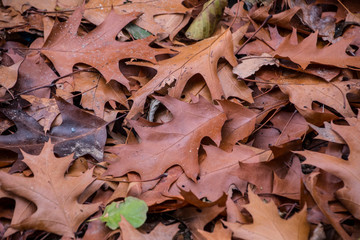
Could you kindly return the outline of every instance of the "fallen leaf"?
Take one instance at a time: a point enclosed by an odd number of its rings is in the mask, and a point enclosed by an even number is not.
[[[164,97],[157,97],[173,115],[173,120],[164,124],[160,124],[147,122],[141,119],[137,121],[131,120],[131,125],[140,136],[141,142],[137,144],[130,144],[116,145],[105,150],[111,152],[118,156],[117,161],[111,161],[106,174],[116,176],[121,176],[128,172],[133,171],[138,172],[143,180],[156,178],[162,174],[169,168],[174,165],[180,165],[187,176],[195,181],[199,168],[197,156],[201,141],[203,137],[208,136],[212,138],[216,143],[220,143],[220,133],[221,127],[225,119],[225,114],[220,111],[201,97],[199,98],[198,102],[190,104],[182,102],[173,98],[168,96]],[[148,190],[154,183],[143,183],[143,190]],[[133,162],[139,163],[134,166]],[[186,125],[181,124],[186,121]]]
[[[45,135],[42,127],[35,119],[31,117],[20,109],[11,108],[1,108],[0,111],[8,118],[13,121],[16,125],[18,130],[13,134],[0,136],[0,148],[7,149],[15,152],[19,154],[19,159],[22,159],[20,148],[24,151],[30,154],[39,154],[44,143],[48,141],[49,137]]]
[[[30,107],[25,109],[26,113],[30,116],[37,120],[44,128],[44,132],[46,133],[51,127],[51,125],[60,112],[56,103],[56,99],[40,98],[36,97],[32,95],[22,95],[22,98],[30,102],[31,106]]]
[[[227,240],[231,240],[232,233],[231,232],[229,229],[225,229],[220,221],[218,221],[215,225],[214,231],[210,233],[210,232],[199,230],[198,231],[205,239],[210,240],[216,240],[220,239]]]
[[[157,24],[154,18],[156,16],[167,14],[179,14],[183,15],[192,10],[187,8],[182,4],[183,0],[176,0],[170,1],[164,0],[160,0],[152,2],[145,2],[141,0],[134,0],[127,2],[123,5],[123,0],[105,0],[107,1],[99,0],[90,0],[85,6],[86,10],[84,16],[86,19],[95,24],[98,25],[103,22],[110,12],[112,7],[117,14],[120,14],[136,12],[140,12],[144,13],[135,22],[135,24],[149,31],[154,35],[161,34],[167,31]]]
[[[249,194],[249,199],[250,203],[244,206],[249,211],[253,218],[253,224],[244,224],[225,222],[223,223],[234,233],[233,237],[245,239],[254,239],[258,240],[263,239],[282,239],[308,239],[310,227],[306,220],[306,208],[303,208],[299,213],[295,213],[290,219],[286,220],[281,218],[277,208],[273,201],[265,203],[254,193],[250,189]]]
[[[120,222],[125,219],[129,223],[135,228],[137,228],[144,224],[146,220],[147,216],[148,207],[144,201],[134,197],[130,196],[125,198],[123,202],[113,202],[105,208],[103,215],[100,218],[101,221],[106,223],[106,226],[113,230],[117,229]]]
[[[121,42],[114,40],[119,31],[130,22],[136,19],[140,15],[137,13],[130,13],[126,15],[118,15],[113,11],[107,16],[106,20],[91,32],[82,37],[76,34],[82,17],[83,8],[78,8],[71,16],[68,20],[69,21],[62,23],[57,20],[41,51],[44,55],[48,57],[54,65],[56,69],[62,76],[67,74],[72,73],[73,66],[77,63],[84,63],[94,67],[103,75],[107,82],[113,79],[121,83],[125,86],[129,88],[129,82],[123,75],[119,69],[119,61],[126,58],[141,59],[156,63],[155,55],[171,53],[169,50],[152,48],[148,46],[151,42],[155,40],[155,36],[144,39],[128,42]],[[117,21],[116,27],[112,24]]]
[[[310,75],[304,74],[293,76],[282,76],[278,77],[274,76],[269,76],[269,78],[262,78],[261,72],[256,75],[261,79],[272,84],[277,84],[281,90],[283,92],[289,96],[289,100],[299,109],[303,110],[312,109],[312,103],[316,101],[326,105],[336,110],[337,112],[346,117],[352,117],[354,114],[346,97],[347,94],[351,92],[356,94],[359,90],[360,84],[357,80],[351,80],[344,82],[340,81],[330,82],[326,82],[319,78]],[[308,97],[304,98],[304,93]]]
[[[3,198],[10,198],[15,200],[15,207],[11,221],[11,225],[16,225],[24,220],[34,213],[36,210],[36,206],[32,203],[23,198],[10,193],[3,191],[0,187],[0,199]],[[18,230],[10,226],[4,233],[3,237],[5,238],[17,232]]]
[[[206,152],[207,156],[200,164],[200,172],[197,179],[197,183],[183,175],[176,182],[178,188],[184,191],[191,191],[200,199],[205,198],[212,202],[220,198],[223,194],[227,192],[230,186],[233,185],[242,190],[246,190],[247,183],[248,182],[239,177],[238,171],[239,167],[239,162],[254,163],[259,162],[267,157],[269,154],[265,151],[244,145],[235,145],[232,152],[228,153],[214,146],[203,146]],[[207,186],[212,186],[212,188],[208,188]]]
[[[134,228],[125,218],[124,220],[119,223],[121,231],[121,235],[119,239],[120,240],[130,240],[134,239],[141,240],[163,240],[172,239],[173,237],[179,229],[178,228],[178,224],[174,224],[167,226],[166,226],[161,223],[158,224],[150,233],[146,234],[147,233],[142,233]]]
[[[36,212],[13,227],[17,229],[36,229],[50,232],[67,237],[73,237],[79,226],[83,221],[98,210],[98,204],[91,204],[85,205],[77,202],[77,198],[94,179],[92,177],[92,170],[89,170],[80,177],[68,177],[64,175],[69,165],[73,160],[73,156],[69,156],[64,158],[59,159],[54,156],[53,149],[53,144],[47,142],[39,155],[32,155],[22,152],[24,156],[24,161],[34,173],[34,177],[32,178],[10,175],[1,171],[0,174],[1,187],[5,190],[13,193],[28,199],[36,204],[37,208]],[[51,208],[51,214],[48,213]]]
[[[152,79],[135,93],[131,98],[134,102],[130,111],[127,117],[130,119],[143,110],[143,106],[147,96],[159,90],[166,89],[171,85],[175,84],[175,86],[169,89],[169,95],[178,98],[180,97],[188,80],[197,73],[201,74],[210,90],[212,99],[220,99],[224,94],[217,73],[217,67],[218,61],[222,56],[233,66],[237,63],[233,53],[232,39],[230,31],[226,31],[219,36],[206,39],[195,44],[185,47],[171,48],[179,52],[179,54],[172,58],[160,61],[158,65],[154,65],[149,63],[132,63],[133,65],[150,67],[156,69],[157,73]]]
[[[56,6],[56,1],[54,0],[45,1],[39,0],[3,0],[3,2],[2,2],[4,6],[11,6],[18,11],[22,13],[23,12],[32,6],[38,9],[46,10],[50,11],[54,11]]]
[[[248,137],[255,130],[255,126],[256,118],[257,114],[244,106],[225,100],[218,101],[225,112],[227,120],[223,126],[222,131],[222,138],[220,148],[226,151],[230,151],[235,144],[235,143]]]
[[[38,51],[30,51],[26,56],[19,68],[19,74],[17,82],[15,86],[15,90],[19,92],[27,91],[35,88],[50,85],[57,77],[53,70],[45,63],[45,61]],[[38,97],[47,98],[50,96],[50,87],[45,87],[29,93]],[[43,38],[38,38],[31,44],[30,48],[41,48],[43,45]]]
[[[56,97],[56,101],[62,117],[62,121],[61,125],[52,128],[49,134],[51,140],[55,145],[54,149],[57,154],[62,157],[67,155],[73,153],[75,158],[88,154],[94,157],[98,161],[102,161],[104,148],[106,140],[106,128],[107,122],[76,107],[68,103],[63,99]]]
[[[346,53],[346,49],[352,41],[352,39],[343,39],[329,46],[326,46],[322,48],[317,48],[317,39],[318,33],[316,32],[311,34],[301,42],[296,44],[292,44],[290,40],[294,35],[296,38],[296,31],[294,31],[292,35],[288,35],[283,41],[280,45],[272,54],[274,57],[281,58],[286,58],[300,65],[302,69],[306,69],[310,63],[315,63],[334,66],[342,68],[353,67],[360,68],[360,57],[356,56],[351,56]]]
[[[94,110],[96,116],[104,119],[104,110],[105,104],[111,100],[115,101],[128,108],[128,104],[126,100],[126,96],[122,90],[120,84],[114,81],[106,82],[104,78],[100,76],[100,74],[88,72],[83,72],[74,75],[74,90],[82,92],[81,105],[87,109]]]
[[[225,6],[227,5],[227,0],[209,0],[203,5],[203,9],[191,24],[185,33],[185,36],[190,39],[197,40],[201,40],[210,37],[214,33],[221,18],[223,14]]]
[[[336,194],[337,198],[342,202],[353,215],[355,217],[359,219],[360,217],[360,211],[358,207],[360,205],[359,201],[360,197],[360,191],[358,183],[360,180],[357,176],[360,176],[359,169],[359,165],[357,159],[358,154],[360,154],[358,146],[358,137],[360,134],[360,130],[359,115],[358,118],[348,118],[346,119],[351,126],[344,126],[332,124],[331,127],[334,131],[342,137],[348,145],[350,149],[350,154],[347,161],[340,158],[325,154],[306,150],[295,152],[307,158],[306,159],[305,164],[309,164],[314,165],[342,179],[344,183],[344,187],[337,191]]]
[[[0,68],[0,86],[6,88],[5,90],[8,90],[12,88],[16,83],[18,76],[18,70],[22,61],[19,61],[19,62],[12,65],[8,67],[1,65]]]
[[[241,58],[241,63],[234,67],[233,69],[233,73],[237,74],[240,78],[246,78],[252,75],[253,74],[263,66],[270,65],[277,65],[278,67],[279,63],[278,60],[273,58],[268,54],[264,53],[260,56],[253,56]]]

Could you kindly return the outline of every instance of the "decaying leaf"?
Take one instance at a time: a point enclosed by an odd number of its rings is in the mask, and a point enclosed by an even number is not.
[[[224,9],[227,4],[227,0],[210,0],[204,4],[202,10],[199,14],[190,25],[185,34],[189,39],[197,40],[201,40],[209,37],[213,34],[216,29],[218,22],[219,22],[224,11]]]
[[[99,161],[103,160],[103,151],[106,140],[106,127],[107,123],[102,119],[88,113],[68,103],[64,100],[60,98],[56,98],[58,107],[62,116],[62,124],[52,128],[49,134],[52,141],[55,145],[54,149],[58,155],[63,156],[73,153],[75,158],[89,154]]]
[[[233,73],[237,74],[240,78],[246,78],[252,75],[253,74],[263,66],[270,65],[278,65],[278,60],[272,58],[269,54],[265,53],[264,53],[260,56],[251,56],[247,58],[246,57],[241,59],[242,62],[240,64],[233,68]]]

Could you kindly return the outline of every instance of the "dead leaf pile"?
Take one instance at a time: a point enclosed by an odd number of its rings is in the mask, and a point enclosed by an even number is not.
[[[240,1],[208,0],[145,1],[141,0],[52,0],[48,1],[2,0],[0,8],[0,154],[0,238],[13,240],[18,239],[178,239],[285,239],[360,239],[360,113],[360,2],[344,0],[244,0]],[[106,206],[130,196],[143,200],[149,207],[146,223],[136,229],[123,217],[117,230],[112,230],[99,220]]]

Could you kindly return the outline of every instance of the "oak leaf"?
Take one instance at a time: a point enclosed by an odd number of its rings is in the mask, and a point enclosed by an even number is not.
[[[9,192],[3,191],[1,188],[1,184],[0,187],[0,199],[3,198],[10,198],[14,200],[15,202],[15,206],[13,214],[11,221],[12,226],[17,224],[28,217],[36,211],[36,206],[31,202],[21,197],[15,195]],[[13,234],[18,231],[18,230],[10,226],[6,231],[3,236],[5,238]]]
[[[155,35],[166,32],[154,19],[157,16],[174,14],[172,15],[184,15],[191,10],[187,8],[182,4],[183,0],[174,0],[170,1],[164,0],[150,1],[136,0],[128,1],[125,5],[123,0],[108,0],[104,1],[94,0],[90,0],[85,6],[87,10],[85,12],[84,17],[91,22],[97,25],[102,23],[111,10],[112,6],[116,13],[121,14],[135,12],[140,12],[144,13],[135,21],[135,24],[149,31]]]
[[[237,62],[233,52],[232,37],[230,31],[224,31],[221,35],[206,39],[190,46],[182,47],[172,47],[172,49],[180,52],[174,57],[161,61],[156,65],[149,63],[142,62],[132,63],[134,65],[150,67],[155,69],[157,73],[152,79],[135,93],[130,99],[134,100],[134,103],[128,116],[130,119],[138,113],[142,111],[147,96],[159,90],[167,89],[170,85],[174,84],[176,85],[169,90],[169,95],[173,97],[180,98],[186,84],[191,77],[199,73],[204,79],[210,91],[212,99],[220,99],[224,94],[217,72],[217,67],[218,61],[222,56],[234,67],[237,63]]]
[[[19,76],[16,84],[14,88],[16,91],[21,92],[29,90],[37,87],[42,86],[50,85],[57,77],[53,70],[45,63],[45,61],[38,51],[30,51],[26,56],[19,68]],[[39,97],[48,98],[50,95],[50,88],[42,88],[35,91],[29,93],[33,95]],[[38,37],[30,46],[30,48],[40,48],[43,44],[43,39]]]
[[[56,5],[56,1],[54,0],[45,1],[39,0],[3,0],[2,2],[4,6],[11,6],[15,9],[20,12],[22,12],[31,7],[32,6],[38,9],[46,10],[51,11],[55,10]]]
[[[75,158],[89,154],[94,157],[98,161],[102,161],[103,157],[103,153],[107,135],[106,134],[106,128],[107,122],[102,119],[84,111],[56,96],[56,101],[62,117],[62,121],[61,125],[53,127],[50,132],[49,135],[52,141],[55,145],[54,149],[57,154],[62,157],[74,152],[74,156]]]
[[[83,8],[77,8],[65,23],[56,22],[41,51],[44,55],[48,57],[54,65],[57,71],[62,75],[72,73],[73,66],[77,63],[84,63],[94,67],[103,75],[107,82],[113,79],[121,83],[129,88],[128,81],[121,72],[119,68],[119,60],[128,58],[145,60],[151,62],[156,63],[155,55],[171,53],[171,51],[164,49],[152,48],[148,46],[151,42],[155,40],[155,37],[151,36],[145,39],[128,42],[121,42],[114,40],[119,31],[129,23],[138,17],[140,13],[131,13],[124,15],[118,15],[112,10],[102,24],[89,33],[84,36],[79,36],[77,32],[82,18]]]
[[[121,88],[120,84],[114,81],[110,81],[107,85],[105,79],[101,75],[97,73],[85,72],[81,72],[81,73],[74,75],[74,90],[84,92],[82,93],[81,104],[86,109],[94,110],[95,115],[101,118],[104,118],[104,112],[105,104],[111,100],[113,100],[128,108],[128,104],[126,100],[126,97]]]
[[[230,240],[232,235],[231,231],[229,229],[225,229],[220,221],[218,221],[215,225],[213,232],[210,232],[212,233],[202,230],[198,230],[198,231],[205,239],[210,240],[216,240],[220,239],[225,240]]]
[[[322,48],[317,48],[317,32],[311,34],[301,42],[295,45],[290,42],[292,37],[298,38],[296,36],[296,31],[293,31],[293,34],[286,37],[280,45],[272,54],[275,57],[287,58],[294,62],[298,64],[305,70],[309,64],[314,63],[339,67],[341,68],[354,67],[360,68],[360,56],[351,56],[346,53],[346,49],[352,41],[352,38],[344,39],[344,38],[333,44]]]
[[[40,125],[44,126],[44,131],[45,133],[50,129],[53,122],[58,115],[60,113],[55,99],[43,98],[39,98],[32,95],[22,95],[22,98],[30,102],[31,106],[25,109],[26,113],[38,121]]]
[[[199,98],[198,102],[190,104],[182,102],[174,98],[168,96],[164,97],[157,97],[173,115],[173,120],[164,124],[151,123],[141,119],[137,121],[130,120],[131,125],[140,136],[141,142],[137,144],[125,144],[108,147],[106,150],[117,155],[118,159],[115,161],[111,161],[106,174],[110,175],[119,176],[131,171],[139,173],[142,179],[153,179],[164,173],[167,169],[174,165],[180,165],[188,177],[195,181],[199,171],[198,158],[198,152],[202,138],[206,136],[211,137],[218,145],[221,138],[221,128],[225,120],[225,114],[201,97]],[[148,191],[149,183],[143,183],[143,187]]]
[[[249,211],[253,218],[253,224],[244,224],[225,222],[223,223],[234,233],[233,237],[244,239],[258,240],[279,239],[293,239],[304,240],[308,239],[310,227],[306,219],[306,206],[298,213],[297,213],[288,220],[282,219],[279,215],[278,209],[273,201],[269,203],[265,203],[254,193],[250,189],[249,194],[249,199],[250,203],[244,206]]]
[[[0,66],[0,87],[3,87],[8,90],[9,89],[13,87],[16,83],[18,76],[18,70],[22,61],[20,61],[8,67],[3,65]]]
[[[222,129],[222,138],[220,148],[226,151],[231,150],[235,143],[247,137],[255,130],[255,126],[257,114],[244,106],[228,101],[224,100],[220,100],[219,102],[227,116],[227,120],[224,125]]]
[[[204,230],[205,225],[207,224],[215,218],[222,212],[224,211],[225,207],[221,207],[217,205],[213,206],[199,209],[200,208],[190,207],[183,208],[180,210],[179,208],[175,213],[175,217],[180,220],[189,228],[192,233],[194,237],[194,239],[203,239],[202,234],[197,231],[200,230]]]
[[[295,76],[265,76],[260,72],[256,75],[261,79],[265,80],[269,83],[278,85],[282,92],[283,92],[289,96],[289,100],[299,109],[304,110],[309,109],[313,109],[312,104],[317,101],[330,107],[336,110],[337,112],[346,117],[352,117],[354,114],[346,97],[348,93],[358,94],[360,90],[360,85],[359,81],[355,79],[351,79],[348,81],[340,81],[326,82],[319,78],[311,75],[303,74],[299,74]]]
[[[238,170],[239,172],[239,162],[250,163],[256,163],[266,160],[270,151],[265,151],[244,145],[235,145],[232,152],[228,153],[214,146],[203,146],[206,152],[207,156],[200,164],[200,172],[196,183],[189,179],[184,175],[180,176],[176,183],[179,189],[187,191],[191,190],[199,199],[206,197],[209,201],[214,201],[220,198],[223,194],[223,193],[228,191],[230,185],[235,185],[240,190],[246,191],[247,182],[239,177]],[[211,185],[211,188],[207,187]]]
[[[79,177],[69,177],[64,175],[73,159],[72,155],[59,159],[55,157],[53,151],[53,144],[47,142],[39,155],[32,155],[22,152],[24,156],[24,161],[30,168],[35,176],[33,178],[10,175],[4,172],[0,171],[0,176],[1,188],[32,201],[37,207],[36,212],[32,215],[14,226],[13,227],[17,229],[32,229],[43,230],[67,237],[73,237],[79,226],[83,221],[98,210],[99,204],[92,204],[86,205],[78,203],[77,199],[87,186],[93,182],[92,174],[92,170],[89,170]],[[50,208],[52,212],[49,212]]]
[[[19,154],[19,158],[22,158],[20,148],[24,151],[31,154],[39,154],[41,148],[46,141],[48,141],[48,136],[45,135],[43,128],[35,119],[31,117],[23,111],[10,106],[6,108],[1,108],[0,111],[8,118],[14,122],[18,130],[13,134],[0,136],[0,148],[7,149],[15,152]]]
[[[296,152],[306,158],[305,164],[310,164],[318,167],[342,179],[344,183],[344,187],[340,189],[335,193],[337,197],[352,214],[358,219],[360,219],[360,211],[359,207],[360,203],[360,189],[359,185],[360,179],[360,167],[358,159],[360,152],[360,150],[358,142],[360,134],[360,120],[359,122],[360,115],[356,118],[348,118],[346,119],[350,126],[345,126],[333,124],[331,125],[331,129],[341,136],[349,146],[350,150],[350,154],[347,161],[337,157],[321,153],[306,150],[306,151]]]
[[[135,228],[124,218],[123,219],[123,220],[119,223],[121,231],[121,237],[117,240],[130,240],[134,239],[141,240],[163,240],[172,239],[178,230],[178,225],[180,224],[174,224],[167,226],[164,225],[160,222],[150,233],[146,234],[139,231]]]

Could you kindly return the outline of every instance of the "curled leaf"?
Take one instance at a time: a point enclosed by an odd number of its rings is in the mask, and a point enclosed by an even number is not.
[[[223,14],[225,6],[227,5],[227,0],[210,0],[205,3],[202,10],[192,23],[188,29],[185,34],[189,39],[197,40],[201,40],[210,37],[214,32]]]

